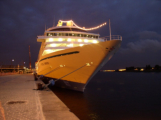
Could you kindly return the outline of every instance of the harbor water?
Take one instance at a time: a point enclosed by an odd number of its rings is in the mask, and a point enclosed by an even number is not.
[[[79,119],[84,120],[160,120],[161,118],[161,73],[157,73],[151,72],[148,73],[142,72],[98,72],[92,80],[87,85],[84,93],[79,92],[70,90],[53,87],[52,90],[69,108],[71,112],[73,112]]]

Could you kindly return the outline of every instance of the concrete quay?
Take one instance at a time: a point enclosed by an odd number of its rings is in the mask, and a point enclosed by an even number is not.
[[[34,81],[33,75],[31,74],[18,74],[16,75],[0,76],[0,120],[79,120],[59,98],[48,88],[47,88],[43,90],[37,90],[37,83],[42,82],[40,81]]]

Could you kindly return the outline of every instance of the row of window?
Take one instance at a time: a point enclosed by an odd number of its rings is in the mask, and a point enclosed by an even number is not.
[[[69,36],[82,37],[94,38],[98,38],[98,36],[85,34],[81,34],[69,33],[47,33],[47,36]]]
[[[62,42],[60,41],[67,42],[65,41],[70,42],[79,42],[92,43],[98,43],[100,41],[95,40],[81,39],[75,39],[67,38],[69,39],[57,38],[59,39],[55,38],[57,39],[50,38],[45,41],[47,42],[55,42],[59,41]]]
[[[52,56],[44,58],[39,61],[40,62],[44,60],[49,59],[54,57],[58,57],[67,55],[76,54],[80,52],[78,51],[73,51],[75,52],[71,52],[60,54],[59,54]]]
[[[69,44],[47,44],[46,47],[72,47],[83,46],[85,44],[75,44],[71,43]]]

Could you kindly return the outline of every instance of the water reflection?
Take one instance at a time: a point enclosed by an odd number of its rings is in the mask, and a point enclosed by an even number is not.
[[[161,103],[160,105],[161,97],[161,86],[160,88],[161,83],[160,74],[150,73],[98,73],[88,84],[84,93],[79,92],[65,89],[58,88],[56,87],[52,88],[53,92],[70,108],[70,110],[82,120],[132,120],[151,120],[149,119],[156,120],[161,119],[161,114],[160,116],[161,108]]]

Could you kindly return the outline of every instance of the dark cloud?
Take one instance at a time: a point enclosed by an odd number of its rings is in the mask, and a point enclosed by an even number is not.
[[[152,31],[143,31],[139,33],[138,34],[140,39],[156,39],[161,41],[161,34],[156,33],[158,32]]]
[[[121,48],[120,51],[123,55],[124,54],[130,53],[131,54],[135,52],[138,53],[145,53],[150,51],[155,52],[161,50],[161,41],[156,40],[152,40],[148,39],[146,40],[140,40],[135,42],[131,42],[127,43],[127,48]]]

